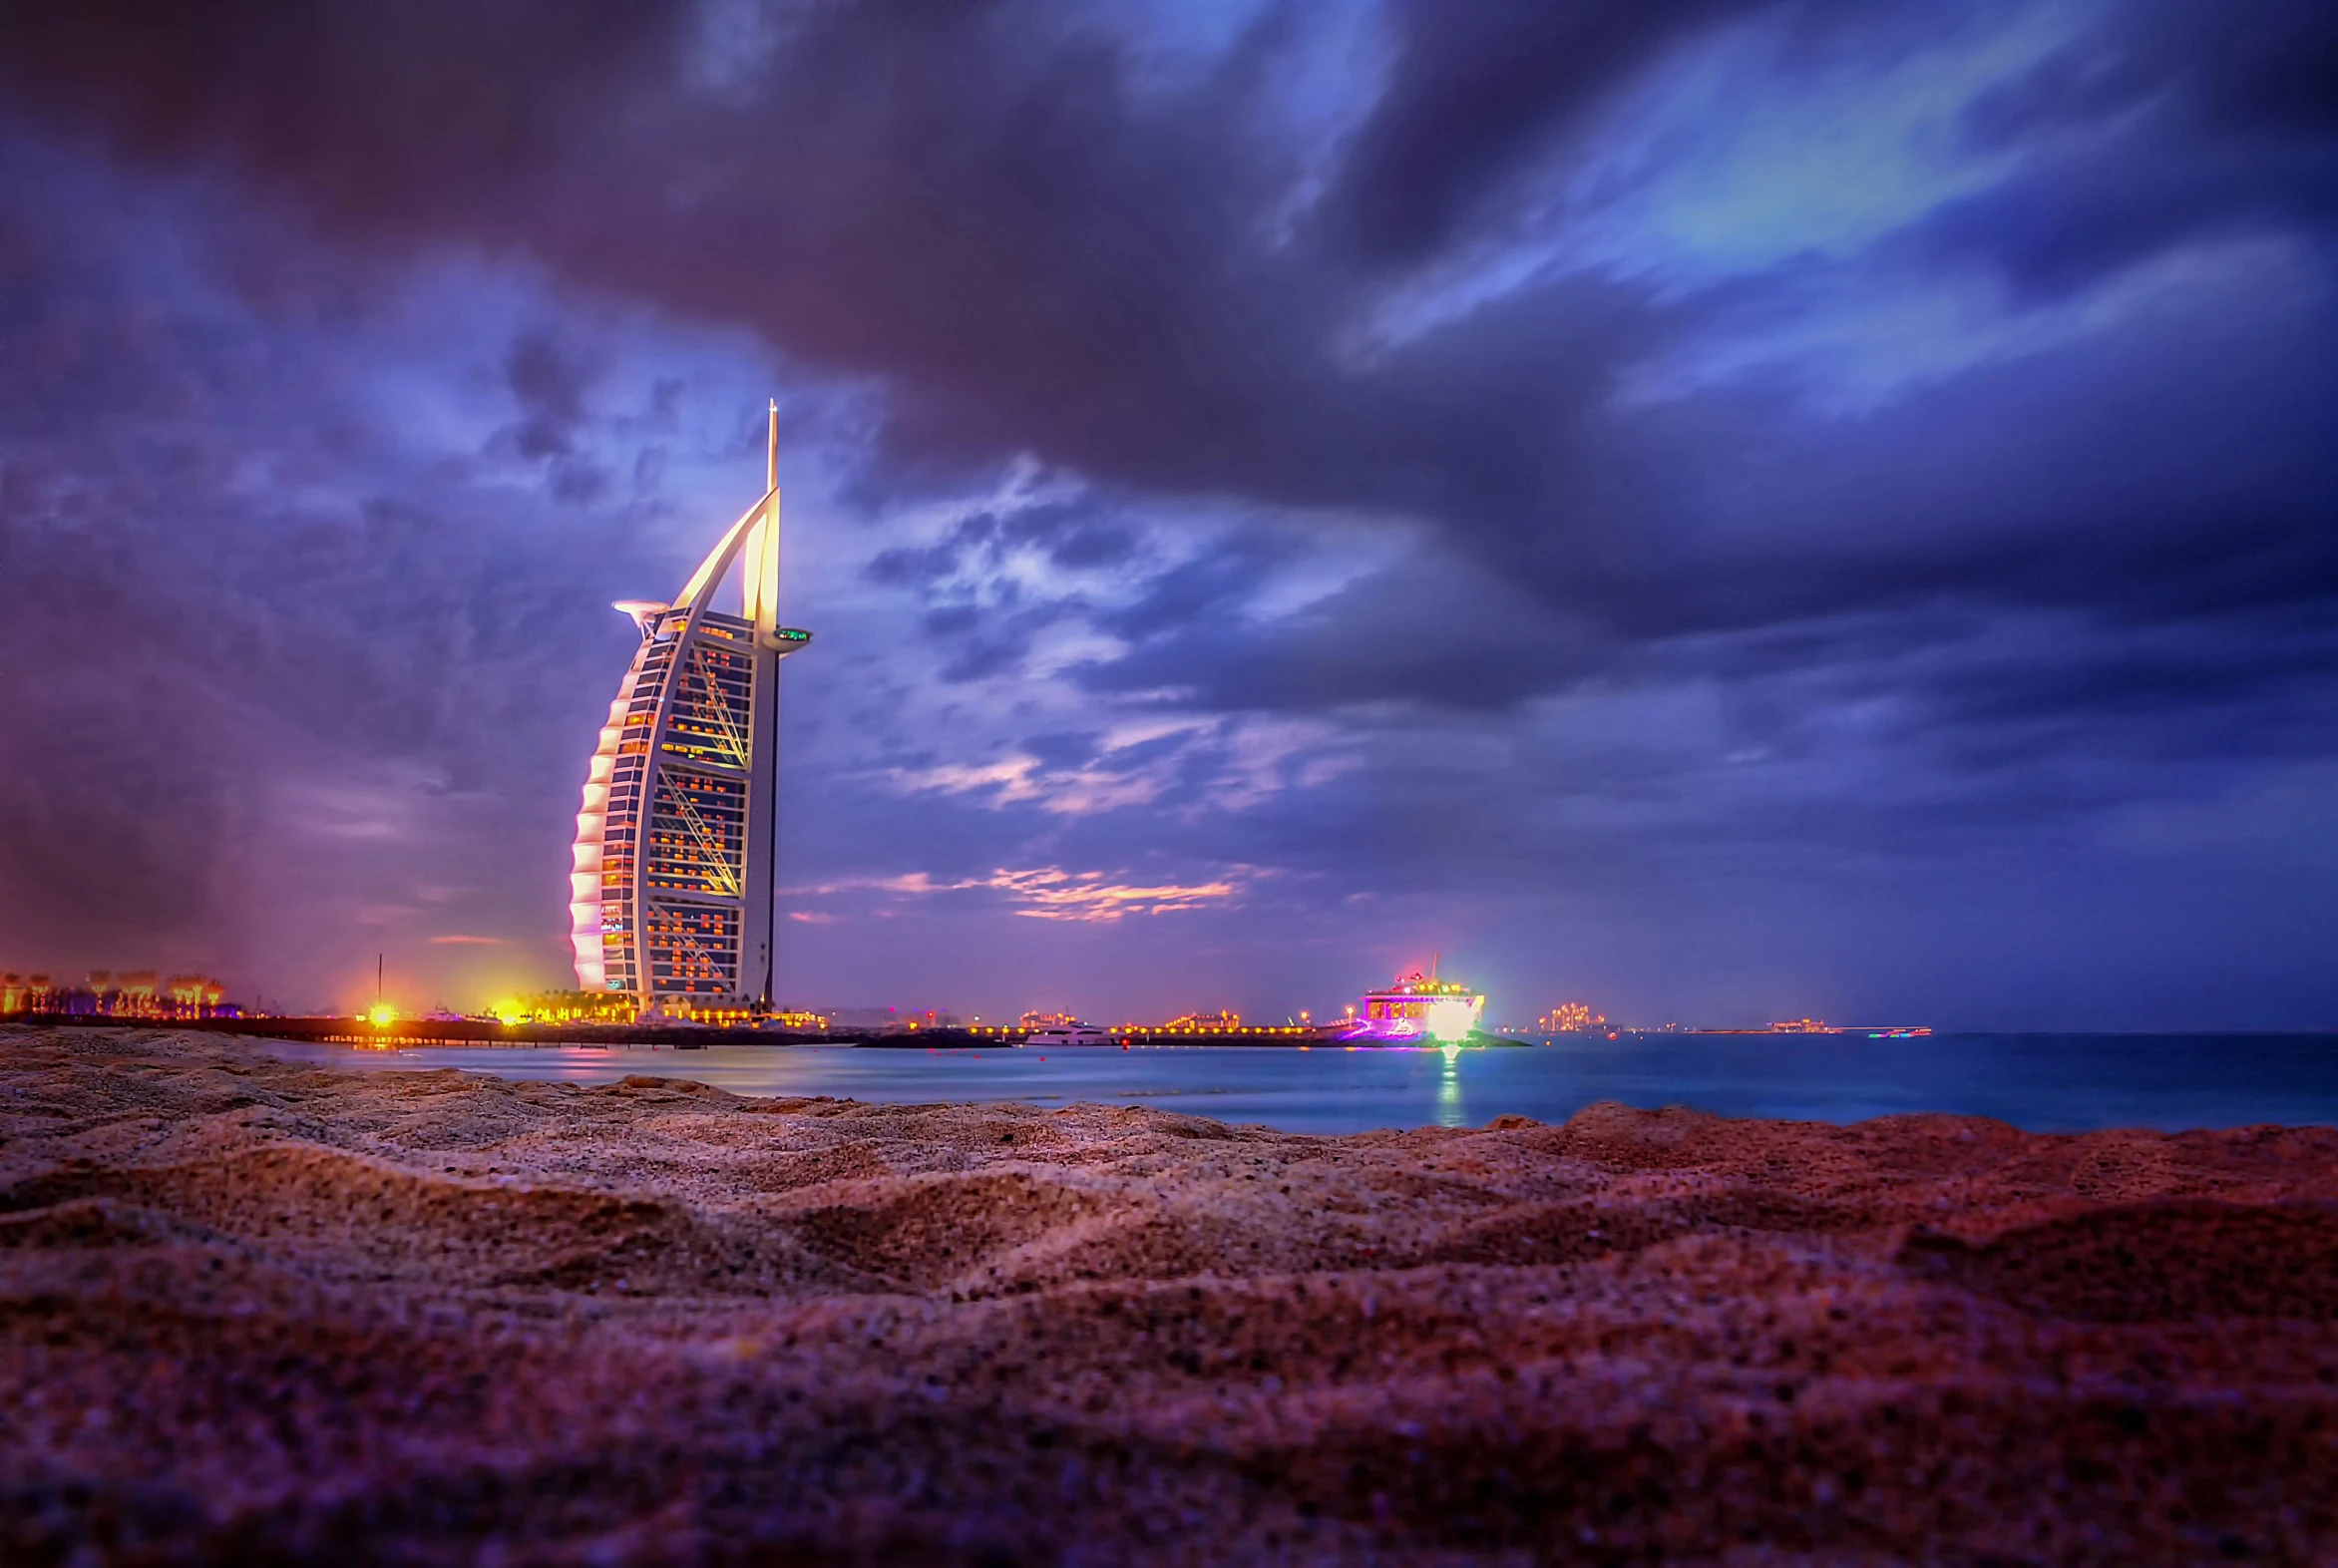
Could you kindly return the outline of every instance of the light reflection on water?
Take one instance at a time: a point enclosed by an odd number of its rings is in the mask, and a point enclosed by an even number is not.
[[[1436,1111],[1436,1124],[1446,1127],[1464,1126],[1459,1071],[1459,1060],[1463,1046],[1448,1042],[1441,1049],[1443,1068],[1439,1081]]]
[[[743,1094],[907,1102],[1023,1100],[1051,1107],[1076,1102],[1135,1104],[1299,1131],[1333,1133],[1389,1127],[1477,1125],[1504,1113],[1555,1123],[1599,1099],[1651,1107],[1679,1103],[1726,1114],[1844,1121],[1902,1112],[1944,1111],[1991,1116],[2037,1130],[2338,1123],[2338,1035],[1944,1035],[1900,1041],[1847,1036],[1562,1036],[1542,1046],[1452,1048],[1172,1046],[1050,1049],[716,1045],[702,1050],[638,1047],[428,1047],[394,1052],[252,1040],[286,1058],[362,1068],[454,1068],[515,1078],[598,1084],[637,1074],[691,1078]]]

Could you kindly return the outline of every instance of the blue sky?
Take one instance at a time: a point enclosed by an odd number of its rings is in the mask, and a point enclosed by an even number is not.
[[[2338,1024],[2338,496],[2334,26],[2311,4],[1652,5],[764,6],[224,8],[197,24],[130,3],[26,19],[0,63],[0,963],[11,969],[213,968],[249,999],[348,1003],[382,952],[407,1002],[468,1005],[565,977],[566,851],[584,761],[632,636],[610,599],[667,594],[758,484],[763,400],[782,401],[787,614],[819,635],[786,676],[780,987],[794,1001],[1138,1016],[1231,1004],[1259,1017],[1333,1006],[1435,952],[1515,1018],[1579,995],[1617,1017],[1741,1022],[1807,1013],[1980,1027],[2302,1026]]]

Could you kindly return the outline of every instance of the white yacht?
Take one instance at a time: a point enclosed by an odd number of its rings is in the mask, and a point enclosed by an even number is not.
[[[1433,963],[1427,975],[1416,972],[1398,977],[1389,986],[1369,992],[1363,999],[1363,1015],[1355,1016],[1346,1038],[1357,1040],[1374,1039],[1395,1042],[1426,1039],[1447,1044],[1469,1039],[1479,1029],[1486,998],[1461,983],[1439,980]]]
[[[1107,1031],[1089,1024],[1073,1022],[1050,1024],[1032,1029],[1021,1042],[1026,1046],[1108,1045],[1114,1042]]]

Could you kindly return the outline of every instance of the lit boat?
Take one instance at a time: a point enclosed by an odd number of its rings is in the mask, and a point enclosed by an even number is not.
[[[1033,1030],[1022,1040],[1025,1046],[1107,1045],[1114,1042],[1108,1032],[1086,1023],[1063,1023],[1044,1026]]]
[[[1430,974],[1413,973],[1397,978],[1389,986],[1366,993],[1348,1039],[1398,1041],[1432,1040],[1447,1042],[1464,1040],[1477,1031],[1486,999],[1459,982],[1441,980],[1432,967]]]

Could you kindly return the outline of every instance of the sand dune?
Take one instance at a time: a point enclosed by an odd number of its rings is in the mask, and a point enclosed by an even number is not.
[[[2338,1130],[2276,1128],[2050,1137],[1939,1115],[1834,1128],[1598,1105],[1555,1127],[1505,1117],[1486,1129],[1316,1138],[1125,1107],[902,1106],[749,1098],[651,1077],[588,1090],[441,1072],[334,1074],[165,1032],[0,1032],[0,1560],[323,1560],[423,1562],[2044,1561],[2328,1560],[2338,1514]]]

